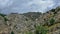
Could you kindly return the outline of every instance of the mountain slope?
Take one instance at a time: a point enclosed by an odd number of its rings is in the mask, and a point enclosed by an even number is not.
[[[49,11],[45,13],[33,12],[26,13],[22,14],[12,13],[8,15],[0,14],[0,34],[60,34],[60,7],[57,7],[57,8],[50,10]]]

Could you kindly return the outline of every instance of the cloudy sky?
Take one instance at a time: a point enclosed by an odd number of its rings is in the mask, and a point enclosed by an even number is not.
[[[56,8],[54,7],[60,6],[60,0],[0,0],[0,13],[3,13],[8,14],[12,12],[16,13],[20,13],[31,12],[44,12],[53,8]]]

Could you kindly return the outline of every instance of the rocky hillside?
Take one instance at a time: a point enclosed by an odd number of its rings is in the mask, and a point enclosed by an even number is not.
[[[34,21],[35,19],[39,18],[39,16],[43,13],[37,12],[30,12],[26,13],[23,13],[23,15],[29,18]]]
[[[13,13],[8,15],[0,14],[0,34],[60,34],[60,7],[57,7],[57,8],[50,10],[45,13],[33,12],[26,13],[22,14]]]

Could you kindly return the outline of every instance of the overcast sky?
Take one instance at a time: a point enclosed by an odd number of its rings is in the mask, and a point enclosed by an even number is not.
[[[3,13],[8,14],[12,12],[16,13],[20,13],[31,12],[44,12],[51,9],[56,7],[59,6],[60,6],[60,0],[0,0],[0,12]]]

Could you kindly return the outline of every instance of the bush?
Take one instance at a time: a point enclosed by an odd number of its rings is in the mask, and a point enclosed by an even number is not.
[[[7,16],[5,15],[0,13],[0,16],[5,17],[3,16]]]
[[[6,22],[8,19],[4,17],[7,15],[3,14],[0,13],[0,16],[2,16]]]
[[[55,12],[55,9],[52,9],[49,11],[54,12]]]
[[[53,25],[55,21],[52,17],[49,22],[50,22],[50,25]]]
[[[2,16],[6,22],[8,19],[4,17],[7,15],[3,14],[0,13],[0,16]]]
[[[25,34],[34,34],[32,32],[28,31],[29,32],[25,32]]]
[[[14,34],[13,30],[11,33],[12,34]]]
[[[34,33],[37,34],[47,34],[48,30],[47,28],[41,25],[35,25],[35,32]],[[25,32],[25,34],[33,34],[32,32],[28,31],[29,32]]]
[[[36,34],[46,34],[48,30],[46,27],[39,25],[37,25],[36,28]]]
[[[9,20],[5,17],[4,16],[4,21],[8,21]]]

